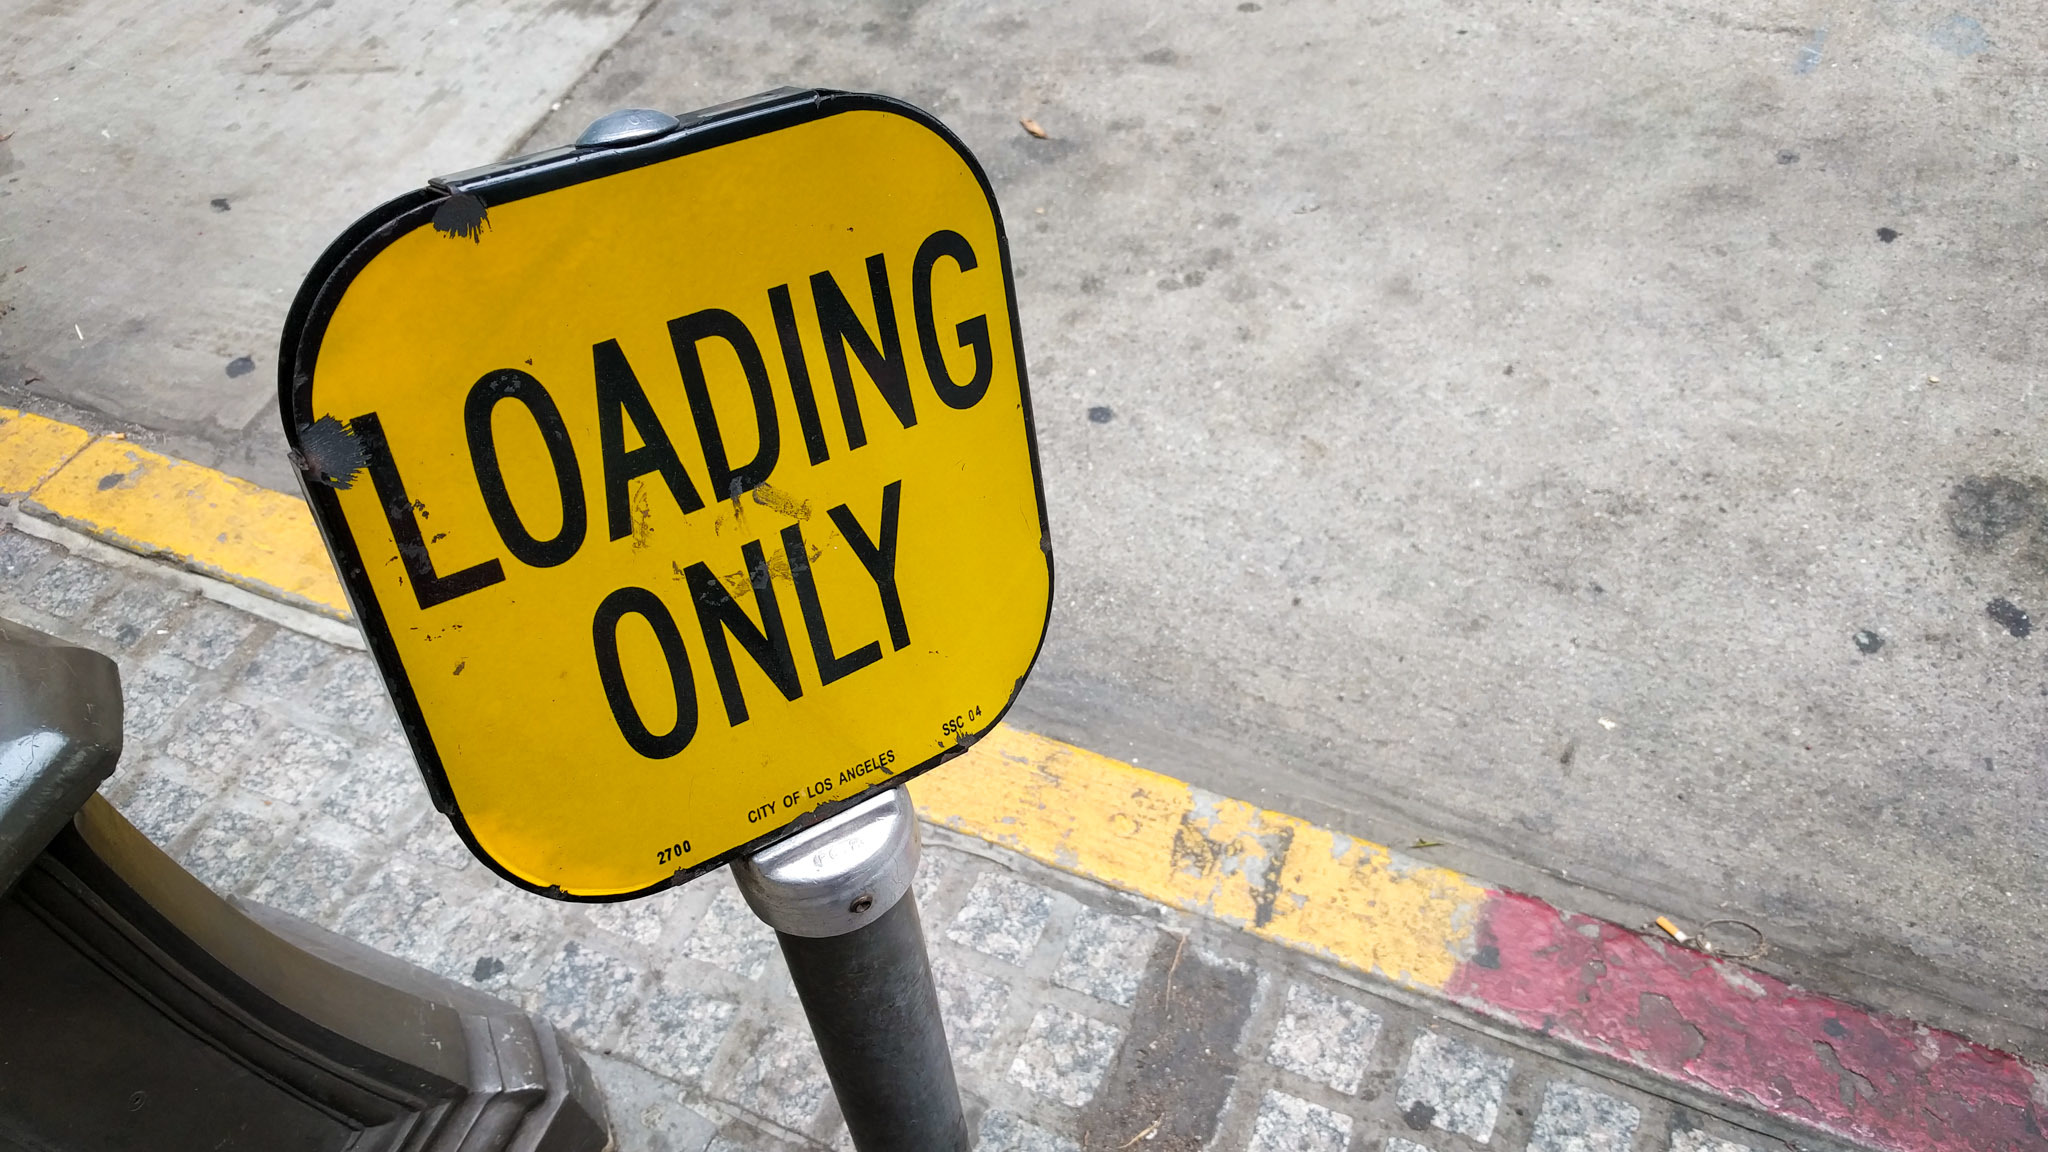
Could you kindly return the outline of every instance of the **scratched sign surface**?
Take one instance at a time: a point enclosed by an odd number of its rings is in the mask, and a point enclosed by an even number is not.
[[[958,753],[998,721],[1036,657],[1051,600],[1051,562],[1005,240],[987,183],[965,148],[923,113],[886,99],[814,92],[781,96],[619,154],[558,152],[401,198],[342,238],[309,280],[286,338],[285,420],[315,511],[436,800],[475,852],[511,881],[561,898],[608,900],[661,889]]]

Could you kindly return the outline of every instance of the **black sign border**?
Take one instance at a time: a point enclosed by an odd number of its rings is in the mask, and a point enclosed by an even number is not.
[[[279,344],[279,405],[284,429],[307,501],[388,691],[432,799],[473,855],[506,881],[531,892],[566,902],[609,903],[639,898],[682,885],[903,783],[964,753],[1006,717],[1041,653],[1049,627],[1055,575],[1045,495],[1006,227],[988,176],[966,145],[936,117],[903,100],[871,93],[785,88],[681,116],[679,129],[647,143],[620,148],[560,148],[431,181],[374,209],[352,224],[321,254],[294,297]],[[853,795],[834,800],[774,830],[639,890],[614,894],[580,894],[527,881],[508,870],[481,847],[461,812],[333,488],[307,474],[300,434],[318,418],[311,405],[314,369],[327,328],[351,281],[385,248],[430,221],[451,196],[477,196],[486,208],[854,111],[877,111],[905,117],[932,132],[955,150],[979,183],[995,226],[1047,575],[1046,616],[1033,655],[1005,701],[979,730],[961,734],[953,746]]]

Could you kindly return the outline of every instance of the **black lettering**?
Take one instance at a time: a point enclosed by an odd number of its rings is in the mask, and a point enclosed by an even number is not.
[[[828,685],[879,660],[881,656],[880,641],[874,641],[843,656],[835,656],[810,563],[810,559],[799,524],[792,524],[782,529],[781,538],[822,684]]]
[[[799,422],[810,464],[815,465],[825,462],[829,455],[788,286],[784,284],[769,289],[768,296]]]
[[[920,247],[913,264],[913,295],[914,317],[924,361],[936,394],[949,407],[962,410],[974,407],[986,393],[991,380],[993,365],[992,348],[986,315],[978,315],[957,324],[954,331],[960,347],[973,349],[974,358],[973,376],[966,385],[952,380],[939,341],[933,312],[931,279],[934,266],[941,257],[952,257],[962,272],[974,270],[978,263],[969,242],[955,231],[941,230],[928,237]]]
[[[695,604],[700,627],[731,727],[746,721],[749,715],[725,636],[729,632],[789,701],[800,698],[802,691],[783,620],[777,605],[772,578],[760,540],[742,545],[742,556],[760,608],[762,623],[757,627],[718,578],[702,563],[694,563],[685,570],[685,579]]]
[[[698,718],[697,700],[689,660],[678,628],[665,604],[651,591],[630,586],[613,591],[600,604],[593,619],[592,636],[600,683],[622,735],[635,751],[648,759],[666,759],[680,753],[694,739]],[[676,704],[676,722],[668,733],[652,734],[644,722],[626,684],[618,647],[618,628],[624,616],[640,615],[653,630],[669,668]]]
[[[850,448],[864,447],[867,439],[846,355],[850,347],[900,423],[906,430],[917,423],[883,256],[878,254],[868,258],[866,264],[877,320],[877,338],[871,337],[829,272],[817,272],[810,279],[825,348]]]
[[[894,481],[884,486],[879,531],[879,545],[872,540],[847,506],[843,504],[831,508],[829,515],[877,586],[894,650],[903,650],[910,642],[896,581],[896,568],[901,481]]]
[[[594,375],[609,536],[614,542],[631,534],[633,518],[628,489],[630,482],[650,472],[659,472],[680,510],[688,514],[705,506],[616,339],[593,345]],[[629,451],[625,449],[625,421],[630,420],[643,446]]]
[[[504,580],[502,563],[496,557],[444,576],[437,574],[412,504],[376,413],[367,413],[347,422],[350,431],[363,450],[367,468],[420,609],[425,610]]]
[[[507,547],[519,561],[536,568],[553,567],[566,561],[579,549],[586,531],[586,506],[580,475],[567,428],[551,396],[534,376],[515,369],[502,369],[485,374],[471,387],[465,404],[464,419],[473,467],[488,511]],[[534,420],[547,447],[559,489],[562,524],[553,539],[537,540],[526,528],[510,498],[499,461],[491,419],[499,402],[509,399],[518,402]]]
[[[721,309],[706,309],[669,322],[669,331],[706,462],[709,483],[715,499],[735,498],[765,483],[779,458],[779,429],[770,382],[761,352],[747,327],[735,314]],[[752,398],[757,425],[757,451],[751,462],[731,467],[713,406],[697,344],[713,337],[726,341],[736,352]]]

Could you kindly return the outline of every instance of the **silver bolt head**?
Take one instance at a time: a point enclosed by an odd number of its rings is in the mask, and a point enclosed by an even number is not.
[[[670,114],[650,109],[622,109],[604,115],[592,122],[576,140],[576,147],[588,148],[619,147],[651,140],[667,134],[679,126],[679,120]]]

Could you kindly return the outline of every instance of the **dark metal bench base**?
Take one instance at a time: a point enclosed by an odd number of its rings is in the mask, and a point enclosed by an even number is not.
[[[609,1145],[600,1096],[582,1063],[544,1020],[270,909],[234,907],[193,878],[94,795],[0,899],[0,1152],[81,1152],[122,1149],[288,1152],[301,1149],[594,1152]]]

